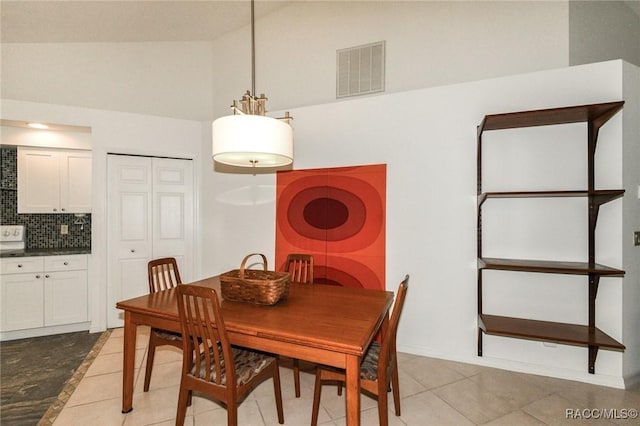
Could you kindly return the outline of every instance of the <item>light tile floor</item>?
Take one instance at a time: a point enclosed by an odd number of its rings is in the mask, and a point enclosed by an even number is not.
[[[568,409],[580,410],[603,409],[608,411],[580,411],[585,415],[606,415],[620,418],[640,408],[640,389],[622,390],[471,365],[405,354],[399,354],[399,360],[402,416],[394,416],[391,396],[389,425],[493,425],[614,425],[639,425],[640,419],[568,419],[566,413]],[[86,425],[174,425],[181,366],[181,351],[167,347],[158,348],[149,392],[143,393],[144,365],[149,328],[141,327],[138,332],[133,410],[130,414],[121,414],[122,363],[123,336],[122,329],[114,330],[55,420],[55,426]],[[302,397],[294,397],[292,371],[283,365],[281,373],[285,420],[286,425],[310,425],[314,375],[301,373]],[[272,383],[269,379],[254,390],[239,407],[239,425],[277,425]],[[226,409],[207,399],[194,396],[192,406],[187,409],[186,425],[226,425]],[[344,395],[338,398],[334,387],[324,386],[318,423],[325,425],[345,425]],[[373,399],[362,395],[362,425],[378,425],[377,405]]]

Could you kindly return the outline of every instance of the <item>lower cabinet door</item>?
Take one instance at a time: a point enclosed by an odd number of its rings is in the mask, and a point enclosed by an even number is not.
[[[87,282],[87,272],[86,271],[73,271],[49,272],[45,274],[44,283],[44,326],[50,326],[84,322],[88,321]]]
[[[23,274],[18,274],[2,275],[0,278],[0,306],[1,310],[0,319],[0,331],[4,332],[31,328],[42,327],[44,323],[43,312],[44,304],[43,277],[43,273],[27,273]]]

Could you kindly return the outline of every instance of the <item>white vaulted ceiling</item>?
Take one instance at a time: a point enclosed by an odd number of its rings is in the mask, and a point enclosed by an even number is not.
[[[2,18],[0,36],[3,43],[120,42],[199,41],[211,41],[223,34],[249,24],[250,20],[250,8],[248,0],[212,1],[136,1],[132,0],[80,1],[2,1],[0,5]],[[257,19],[291,3],[290,1],[257,0],[255,10]]]
[[[14,1],[0,0],[0,7],[2,16],[0,38],[3,43],[89,42],[134,42],[157,41],[209,41],[250,23],[249,0],[175,0],[171,1],[107,0],[98,1],[52,0],[30,1],[22,0]],[[274,0],[256,0],[256,19],[297,1],[310,1],[306,0],[283,1]],[[626,4],[640,17],[640,0],[625,0]]]
[[[640,0],[627,0],[623,3],[626,3],[639,17],[640,15]]]
[[[52,1],[0,0],[0,34],[2,58],[2,97],[10,99],[131,112],[184,119],[209,120],[226,111],[231,99],[215,102],[212,82],[217,72],[221,72],[206,45],[231,32],[247,29],[247,42],[251,8],[248,0],[206,1],[148,1],[126,0],[78,1],[74,0]],[[256,20],[288,5],[290,1],[256,0],[255,10]],[[249,60],[249,44],[238,42],[242,53]],[[250,79],[246,77],[236,90],[239,94],[246,89]],[[222,59],[219,66],[224,67],[227,63]],[[46,75],[38,73],[46,67]]]
[[[249,42],[250,0],[145,0],[0,0],[1,93],[5,99],[96,108],[202,121],[208,121],[228,112],[228,105],[249,87],[251,72]],[[531,27],[532,37],[521,42],[517,33],[510,38],[488,31],[481,38],[481,44],[496,36],[504,50],[495,49],[499,69],[490,70],[492,61],[482,61],[484,67],[466,67],[459,64],[473,63],[476,49],[469,49],[466,25],[451,28],[438,20],[438,16],[461,16],[462,22],[475,23],[472,11],[485,10],[487,19],[492,19],[491,10],[509,9],[509,2],[486,0],[404,0],[256,0],[256,26],[258,37],[258,88],[273,97],[269,107],[278,110],[332,100],[334,95],[334,50],[390,37],[395,43],[395,56],[391,63],[396,67],[395,90],[406,90],[451,82],[565,65],[568,60],[563,42],[558,44],[555,29],[566,31],[568,21],[555,21],[567,11],[563,2],[541,2],[543,10],[552,10],[546,34],[537,36],[538,26]],[[416,71],[413,59],[407,59],[412,66],[401,67],[403,58],[412,58],[416,51],[424,58],[438,58],[443,68],[432,73]],[[412,17],[404,28],[407,10],[429,13],[418,4],[432,2],[439,15],[426,15],[423,21]],[[629,15],[640,16],[640,0],[629,0]],[[308,93],[310,75],[319,83],[314,96]],[[545,57],[547,62],[533,59],[535,55],[520,55],[528,49]],[[507,12],[504,24],[508,27],[519,20]],[[459,52],[453,53],[445,47],[454,42]],[[509,65],[502,61],[500,51],[509,56]],[[333,32],[330,26],[335,16],[338,31]],[[361,15],[364,26],[350,20]],[[320,11],[320,18],[304,15]],[[382,12],[385,19],[371,18]],[[424,69],[430,70],[431,63],[425,62]],[[422,40],[432,32],[428,43]],[[438,3],[451,2],[445,7]]]

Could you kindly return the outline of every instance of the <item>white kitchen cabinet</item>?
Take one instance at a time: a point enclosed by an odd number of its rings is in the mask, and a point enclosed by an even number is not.
[[[45,257],[44,292],[44,326],[50,326],[82,322],[88,321],[87,302],[87,255],[75,255],[73,256],[53,256]]]
[[[25,258],[6,258],[0,259],[0,264],[2,268],[2,275],[0,275],[0,331],[4,332],[38,327],[42,327],[44,323],[44,289],[43,257],[29,257]]]
[[[8,258],[0,259],[2,270],[0,277],[0,301],[1,315],[0,332],[42,328],[40,335],[48,334],[47,327],[88,322],[88,297],[87,255],[78,255],[44,256]]]
[[[18,213],[91,213],[91,172],[92,152],[87,150],[67,150],[46,148],[18,147],[18,175],[17,179],[18,187]]]

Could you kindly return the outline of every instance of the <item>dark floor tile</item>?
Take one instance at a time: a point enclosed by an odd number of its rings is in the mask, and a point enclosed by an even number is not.
[[[33,338],[0,342],[0,424],[15,425],[35,425],[58,395],[99,338],[101,333],[91,334],[85,331]]]

